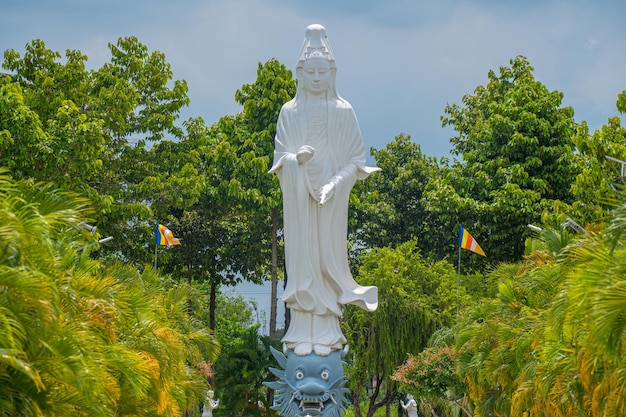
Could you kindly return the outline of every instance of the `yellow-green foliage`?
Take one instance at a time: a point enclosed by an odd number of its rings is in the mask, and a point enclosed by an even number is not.
[[[188,291],[184,286],[168,285],[149,266],[142,272],[121,263],[105,264],[91,258],[89,252],[95,246],[87,246],[92,238],[78,225],[85,220],[85,201],[43,185],[14,182],[0,172],[0,415],[7,416],[179,416],[187,409],[197,409],[207,389],[206,378],[196,365],[216,358],[218,348],[211,333],[187,314]]]
[[[464,379],[468,394],[475,404],[474,416],[500,415],[505,416],[561,416],[584,415],[592,417],[626,416],[626,285],[626,252],[619,240],[626,229],[626,205],[614,209],[608,228],[596,233],[584,233],[564,239],[554,237],[567,231],[543,231],[523,263],[498,266],[491,275],[501,283],[496,298],[485,300],[470,311],[461,327],[459,345],[460,374]]]

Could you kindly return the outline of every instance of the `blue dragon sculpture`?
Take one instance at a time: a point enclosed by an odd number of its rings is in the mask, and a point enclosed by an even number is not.
[[[345,382],[343,368],[343,359],[347,353],[347,347],[342,350],[334,350],[327,356],[320,356],[314,353],[300,357],[288,348],[284,354],[276,349],[271,348],[272,354],[283,369],[270,368],[270,370],[279,380],[263,383],[276,391],[275,403],[271,408],[279,412],[284,417],[340,417],[348,402],[347,395],[348,389],[344,387]]]

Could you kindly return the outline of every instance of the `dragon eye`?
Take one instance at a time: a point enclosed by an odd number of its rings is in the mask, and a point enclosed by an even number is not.
[[[328,371],[322,371],[321,374],[321,378],[325,380],[327,380],[328,379],[330,375]]]
[[[302,371],[298,371],[295,376],[296,376],[296,379],[302,379],[304,377],[304,373]]]

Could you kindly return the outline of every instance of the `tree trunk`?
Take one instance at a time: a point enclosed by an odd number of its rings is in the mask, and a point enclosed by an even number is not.
[[[362,417],[362,414],[360,409],[359,400],[359,396],[358,392],[360,391],[360,386],[356,393],[352,393],[351,398],[351,400],[353,407],[355,417]]]
[[[372,393],[370,397],[369,406],[367,412],[367,417],[373,417],[376,411],[381,407],[388,404],[391,400],[391,399],[395,397],[395,393],[387,392],[381,401],[377,403],[376,401],[381,393],[381,387],[384,380],[383,376],[378,375],[373,381],[376,385],[372,389]]]
[[[209,316],[209,326],[211,330],[215,330],[216,321],[215,317],[216,303],[216,297],[217,283],[213,278],[211,281],[210,295]]]
[[[277,287],[278,283],[277,268],[277,264],[278,260],[277,251],[278,214],[278,208],[272,208],[271,219],[271,275],[271,305],[270,316],[269,335],[271,340],[276,339],[277,306]]]
[[[284,318],[285,324],[285,329],[286,331],[289,327],[290,323],[290,310],[291,309],[287,308],[287,304],[285,302],[285,314]],[[287,284],[288,278],[288,276],[286,268],[286,264],[283,264],[283,290],[285,289]]]

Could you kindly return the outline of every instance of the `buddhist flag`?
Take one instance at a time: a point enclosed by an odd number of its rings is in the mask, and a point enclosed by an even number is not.
[[[179,239],[175,238],[172,232],[164,225],[157,223],[156,226],[156,245],[165,245],[169,246],[176,245],[180,245]]]
[[[458,246],[464,249],[466,249],[476,253],[482,256],[486,256],[484,252],[480,246],[472,236],[464,229],[462,225],[460,225],[460,232],[459,237]]]

